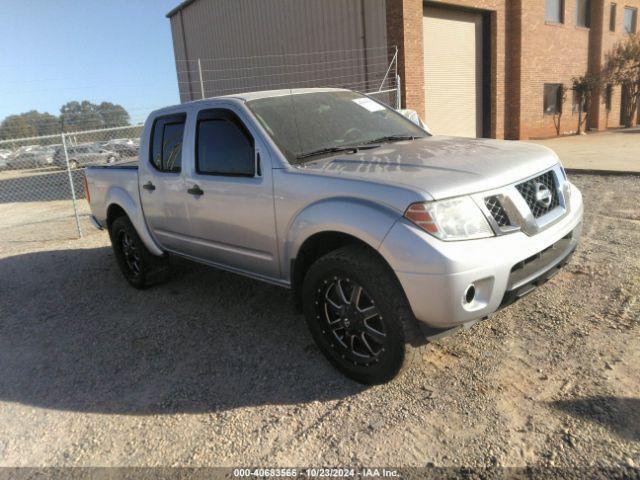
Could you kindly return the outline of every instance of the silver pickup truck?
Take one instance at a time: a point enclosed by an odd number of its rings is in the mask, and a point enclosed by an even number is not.
[[[568,261],[581,236],[583,205],[581,193],[568,179],[556,155],[547,148],[528,143],[433,136],[394,110],[366,96],[344,89],[302,89],[249,93],[186,103],[152,112],[144,127],[138,165],[91,167],[86,169],[87,188],[95,226],[107,229],[121,270],[131,285],[141,289],[168,277],[168,258],[175,255],[292,289],[296,306],[303,312],[316,344],[336,368],[361,383],[383,383],[393,378],[415,357],[418,345],[468,326],[521,298],[552,276]]]

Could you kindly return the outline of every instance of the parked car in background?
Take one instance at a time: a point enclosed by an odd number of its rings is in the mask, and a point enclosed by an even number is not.
[[[86,169],[86,190],[96,226],[108,228],[116,259],[128,283],[141,289],[168,277],[167,256],[179,256],[291,289],[296,304],[304,314],[313,338],[328,360],[346,375],[364,384],[386,382],[417,357],[415,346],[469,326],[526,295],[552,277],[569,260],[581,237],[583,208],[581,193],[569,180],[555,152],[535,144],[484,139],[431,136],[425,130],[389,107],[353,91],[337,89],[303,89],[241,94],[186,103],[151,113],[145,125],[139,163]]]
[[[116,143],[107,143],[102,147],[106,150],[111,151],[119,154],[121,158],[127,158],[138,157],[139,149],[139,145],[132,143],[124,143],[118,142]]]
[[[7,167],[10,169],[19,169],[34,168],[52,165],[54,152],[52,150],[36,147],[25,151],[23,151],[9,157],[7,161]]]
[[[84,166],[98,164],[113,163],[121,158],[119,153],[103,148],[96,144],[82,144],[84,145],[70,146],[67,147],[67,153],[69,161],[69,168],[74,169]],[[67,167],[64,150],[62,146],[57,148],[53,158],[55,164],[63,169]]]

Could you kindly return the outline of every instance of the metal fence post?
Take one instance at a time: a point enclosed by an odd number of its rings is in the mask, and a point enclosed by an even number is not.
[[[396,109],[401,109],[401,79],[399,75],[396,75]]]
[[[69,183],[72,195],[73,206],[76,223],[77,230],[79,238],[83,238],[83,235],[79,219],[75,189],[70,167],[68,154],[67,150],[66,141],[64,133],[61,133],[62,143],[66,163],[66,167],[68,176]]]
[[[198,65],[199,78],[200,84],[201,94],[201,98],[204,99],[205,98],[204,89],[203,75],[202,74],[201,62],[200,58],[197,59]]]

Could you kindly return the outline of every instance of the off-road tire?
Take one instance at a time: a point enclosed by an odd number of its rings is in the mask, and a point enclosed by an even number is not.
[[[117,262],[126,280],[134,287],[139,289],[143,289],[155,284],[165,281],[170,275],[169,263],[167,258],[155,256],[147,249],[127,216],[120,216],[113,221],[110,227],[109,232],[112,245]],[[138,268],[132,268],[131,261],[133,251],[137,256],[136,263]],[[127,239],[126,243],[130,244],[132,248],[127,254],[123,245],[123,239]]]
[[[406,370],[419,359],[419,346],[426,343],[404,293],[395,275],[385,262],[365,247],[357,246],[346,246],[331,252],[317,260],[308,270],[303,281],[302,298],[306,321],[313,337],[321,351],[336,368],[351,379],[364,384],[379,384],[388,382]],[[380,344],[381,352],[376,357],[368,341],[366,346],[372,355],[370,360],[361,360],[354,355],[353,341],[344,340],[351,337],[345,329],[345,339],[339,339],[327,325],[335,325],[328,316],[327,309],[335,312],[335,306],[322,305],[323,300],[328,293],[327,285],[339,278],[343,278],[345,283],[361,286],[369,299],[369,308],[375,304],[379,313],[381,326],[376,328],[385,331],[384,347]],[[359,323],[362,330],[366,334],[360,318],[351,324]],[[351,313],[344,313],[344,317],[350,317]],[[350,352],[346,342],[352,347]]]

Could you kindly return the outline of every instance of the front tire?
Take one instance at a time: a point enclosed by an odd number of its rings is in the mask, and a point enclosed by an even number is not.
[[[317,345],[330,362],[345,375],[363,384],[378,384],[390,381],[418,359],[418,351],[413,344],[421,343],[419,328],[404,294],[394,274],[387,265],[364,247],[356,246],[347,246],[334,251],[316,261],[307,272],[303,284],[303,305],[307,324]]]
[[[128,217],[120,216],[113,221],[109,230],[110,238],[117,262],[127,281],[136,288],[143,289],[152,285],[166,280],[169,275],[169,266],[166,258],[153,255],[144,245]]]

